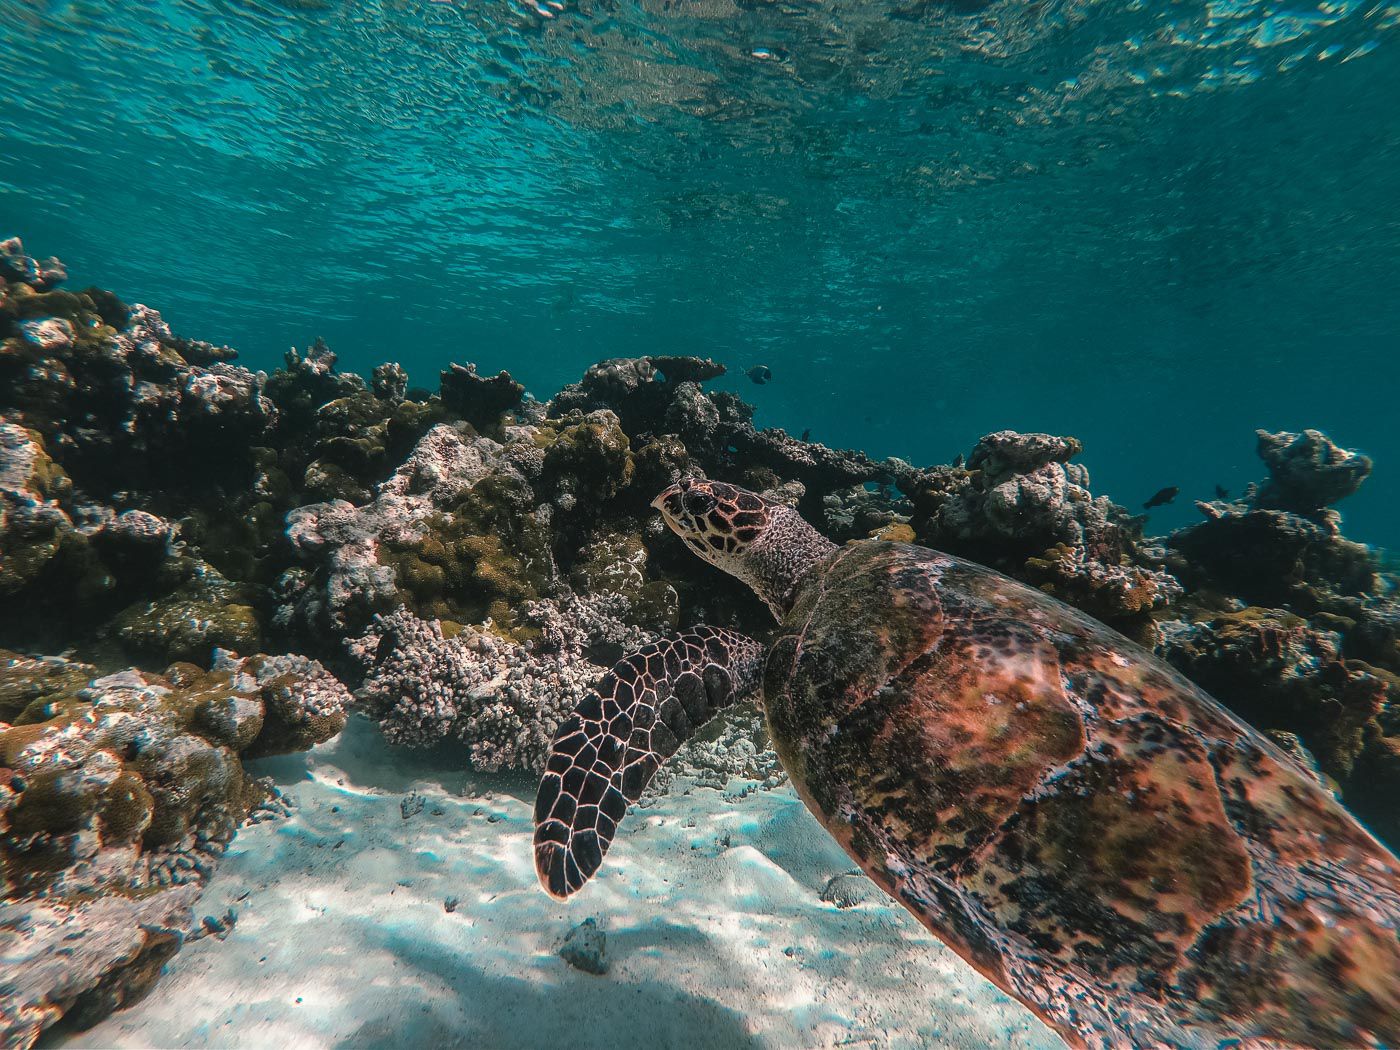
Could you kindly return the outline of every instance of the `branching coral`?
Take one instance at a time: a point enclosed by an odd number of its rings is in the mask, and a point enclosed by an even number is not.
[[[404,609],[376,618],[369,632],[350,645],[368,673],[356,697],[365,703],[392,743],[427,747],[451,736],[465,742],[473,766],[484,771],[508,768],[541,770],[556,729],[607,669],[589,658],[594,653],[609,661],[655,637],[626,623],[626,602],[619,598],[566,598],[529,604],[523,620],[536,632],[536,638],[525,646],[486,629],[421,619]]]

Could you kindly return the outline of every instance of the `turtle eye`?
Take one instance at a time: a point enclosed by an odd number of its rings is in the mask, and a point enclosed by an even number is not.
[[[688,514],[697,518],[705,515],[715,508],[717,501],[715,497],[707,491],[701,490],[693,490],[685,495],[683,499],[683,505]]]

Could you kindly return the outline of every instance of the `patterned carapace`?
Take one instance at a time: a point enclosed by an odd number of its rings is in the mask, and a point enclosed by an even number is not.
[[[985,976],[1030,1008],[1074,1047],[1400,1047],[1400,862],[1362,828],[1312,775],[1153,655],[1065,604],[991,570],[914,545],[868,540],[837,549],[791,511],[729,486],[691,481],[658,500],[672,529],[710,549],[707,559],[753,584],[783,622],[763,668],[762,699],[774,746],[805,803],[872,879]],[[601,860],[595,811],[557,801],[572,783],[571,804],[600,790],[573,768],[590,741],[631,729],[618,703],[564,728],[541,790],[541,878],[557,896],[573,892]],[[749,678],[760,659],[756,644],[727,631],[718,649],[693,642],[666,651],[681,660],[679,670],[632,663],[627,698],[686,712],[685,730],[723,705],[675,695],[686,674],[716,677],[718,696]],[[756,501],[785,538],[774,543],[769,532],[717,547],[704,537],[722,528],[742,495]],[[674,731],[635,748],[644,779],[676,744]],[[574,862],[550,853],[579,831]],[[609,833],[628,796],[618,779],[620,797],[606,813]],[[737,657],[725,679],[715,653]]]

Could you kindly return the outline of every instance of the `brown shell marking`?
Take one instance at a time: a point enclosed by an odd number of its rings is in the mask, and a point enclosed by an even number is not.
[[[1287,757],[1150,654],[1052,598],[978,566],[906,544],[866,543],[842,550],[794,610],[765,670],[766,707],[776,746],[803,797],[857,861],[932,930],[1003,989],[1020,999],[1076,1046],[1218,1045],[1369,1046],[1400,1045],[1400,864]]]

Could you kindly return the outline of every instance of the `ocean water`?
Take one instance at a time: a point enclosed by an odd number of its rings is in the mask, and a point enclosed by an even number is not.
[[[1078,1037],[1093,1047],[1400,1046],[1400,4],[1388,0],[0,0],[0,238],[64,261],[74,289],[156,307],[179,336],[231,345],[239,367],[172,338],[147,314],[18,279],[13,244],[0,245],[0,1046],[1052,1049]],[[541,403],[605,359],[692,355],[727,366],[706,395],[645,366],[536,406],[508,387],[439,386],[439,371],[507,371]],[[1323,430],[1265,467],[1254,431]],[[1075,435],[1093,482],[1045,435]],[[684,744],[643,790],[629,778]]]
[[[917,461],[946,461],[995,428],[1077,434],[1099,487],[1130,507],[1168,484],[1184,493],[1156,519],[1165,528],[1195,519],[1189,500],[1254,479],[1253,430],[1318,427],[1377,458],[1377,478],[1346,506],[1353,536],[1397,543],[1395,390],[1400,389],[1400,317],[1393,283],[1400,252],[1400,66],[1393,53],[1397,9],[1382,2],[887,3],[545,3],[6,0],[1,1],[0,228],[22,233],[33,252],[60,254],[76,276],[160,307],[177,330],[237,346],[246,365],[271,369],[287,348],[323,335],[351,369],[397,359],[428,388],[449,359],[510,370],[544,399],[598,358],[661,351],[709,355],[730,365],[763,424]],[[759,391],[736,374],[762,362],[776,378]]]

